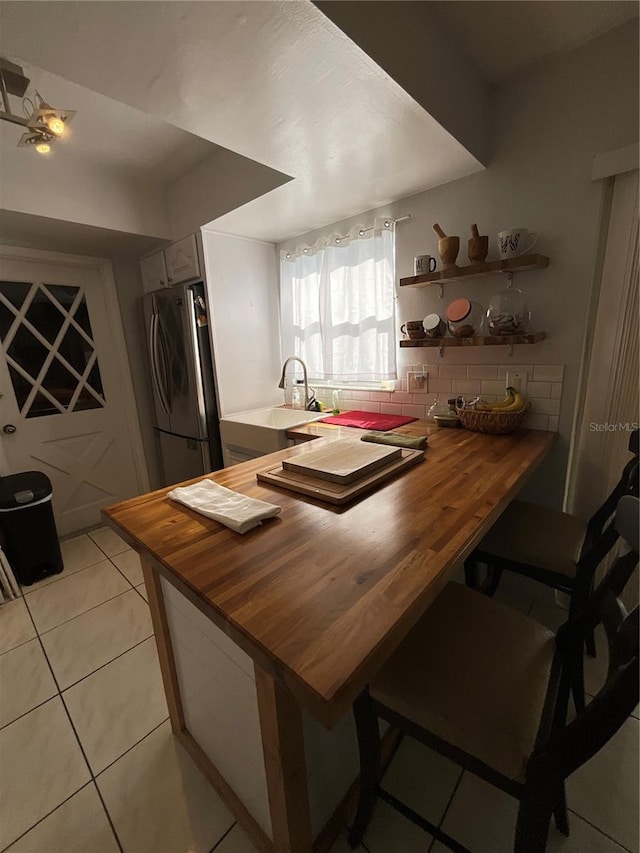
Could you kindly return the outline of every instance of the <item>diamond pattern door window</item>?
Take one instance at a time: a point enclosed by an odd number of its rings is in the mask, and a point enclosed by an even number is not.
[[[82,288],[73,286],[0,281],[0,336],[18,406],[24,417],[38,417],[68,412],[99,408],[105,406],[105,398],[85,296]]]

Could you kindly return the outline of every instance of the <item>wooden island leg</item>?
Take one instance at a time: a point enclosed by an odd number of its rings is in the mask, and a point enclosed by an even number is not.
[[[300,707],[290,692],[270,675],[256,665],[255,672],[259,714],[262,737],[274,849],[278,853],[311,853],[313,847],[308,792],[302,713]]]
[[[163,594],[159,575],[145,559],[141,556],[141,562],[159,660],[172,729],[176,735],[180,735],[185,728],[184,715],[168,626]]]

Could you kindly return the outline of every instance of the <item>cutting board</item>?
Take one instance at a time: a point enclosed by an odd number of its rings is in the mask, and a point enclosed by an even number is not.
[[[358,440],[348,439],[333,442],[326,446],[294,458],[284,460],[281,465],[285,471],[297,473],[340,484],[347,484],[363,478],[382,468],[401,457],[400,448],[396,447],[364,443]]]
[[[324,423],[370,430],[388,431],[407,424],[417,420],[416,417],[377,413],[356,410],[352,410],[335,416],[330,416],[321,420],[320,423]]]
[[[401,472],[419,463],[424,457],[424,451],[400,449],[401,457],[384,467],[353,483],[342,484],[326,481],[304,474],[284,470],[280,464],[257,474],[258,481],[322,500],[335,505],[343,505],[378,487],[383,483]]]

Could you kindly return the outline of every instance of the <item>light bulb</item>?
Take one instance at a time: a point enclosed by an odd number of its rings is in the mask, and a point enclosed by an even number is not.
[[[49,129],[54,135],[58,136],[62,136],[64,133],[66,128],[65,123],[62,119],[56,116],[51,116],[47,118],[46,122]]]
[[[36,151],[40,154],[45,155],[50,153],[52,147],[48,143],[44,142],[39,142],[34,146]]]

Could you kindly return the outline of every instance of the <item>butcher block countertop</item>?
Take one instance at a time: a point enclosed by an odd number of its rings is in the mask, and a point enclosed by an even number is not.
[[[336,507],[255,481],[256,473],[320,445],[314,441],[213,473],[211,478],[230,489],[282,506],[282,514],[242,536],[169,499],[166,488],[104,509],[106,521],[144,558],[269,673],[288,687],[300,703],[328,727],[335,723],[432,602],[460,564],[553,447],[555,433],[521,430],[508,436],[489,436],[458,429],[436,429],[422,420],[399,429],[406,434],[430,434],[424,461],[348,506]],[[297,440],[325,435],[324,441],[364,432],[316,423],[290,432]]]

